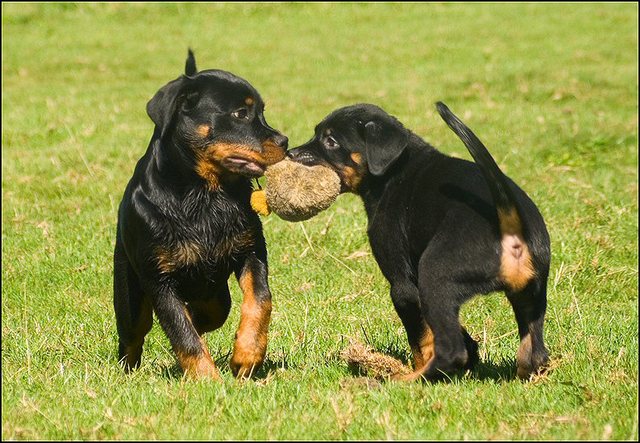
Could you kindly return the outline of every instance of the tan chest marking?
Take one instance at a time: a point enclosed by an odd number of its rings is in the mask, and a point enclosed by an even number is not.
[[[202,248],[199,244],[191,242],[181,242],[172,248],[156,247],[156,252],[157,266],[161,273],[170,273],[179,268],[186,267],[196,264],[202,257]]]
[[[182,268],[193,266],[205,260],[212,258],[222,258],[229,257],[247,250],[254,246],[255,241],[254,236],[249,229],[231,238],[223,240],[214,247],[208,248],[198,243],[190,241],[179,242],[171,248],[160,247],[156,247],[156,254],[157,266],[161,273],[166,274]]]

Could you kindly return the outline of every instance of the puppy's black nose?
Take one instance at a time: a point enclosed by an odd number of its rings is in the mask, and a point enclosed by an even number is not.
[[[288,139],[285,135],[277,134],[279,135],[275,135],[272,139],[273,141],[277,146],[282,148],[286,150],[288,146]]]

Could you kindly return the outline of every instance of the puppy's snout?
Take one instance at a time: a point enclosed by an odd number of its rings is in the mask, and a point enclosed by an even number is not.
[[[300,150],[296,148],[293,149],[286,152],[288,153],[286,154],[290,159],[294,159],[298,157],[299,155]]]
[[[279,135],[275,135],[272,139],[274,143],[275,144],[279,147],[285,150],[287,150],[288,146],[288,137],[285,136],[281,134],[277,134]]]
[[[304,149],[300,147],[298,147],[287,151],[287,156],[292,160],[304,164],[311,166],[317,163],[317,161],[314,156]]]

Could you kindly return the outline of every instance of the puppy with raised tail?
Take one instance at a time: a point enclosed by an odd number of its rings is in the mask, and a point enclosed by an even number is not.
[[[437,108],[443,119],[462,140],[474,158],[475,162],[450,157],[438,151],[377,106],[364,103],[337,109],[316,126],[314,137],[307,143],[288,152],[295,161],[310,165],[321,164],[336,170],[341,179],[342,191],[361,195],[368,218],[368,234],[373,254],[390,285],[393,304],[405,328],[414,359],[414,372],[398,378],[413,380],[420,378],[434,380],[459,369],[470,368],[478,361],[478,345],[459,323],[459,311],[462,304],[476,294],[504,291],[513,309],[518,326],[520,342],[516,357],[518,377],[526,378],[544,368],[548,362],[548,353],[543,340],[543,325],[547,302],[547,283],[550,261],[550,239],[542,216],[526,193],[502,173],[483,144],[444,104],[438,103]]]

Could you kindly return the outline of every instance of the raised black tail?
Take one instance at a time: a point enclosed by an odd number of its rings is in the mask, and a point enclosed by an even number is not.
[[[437,102],[437,108],[441,116],[452,130],[459,136],[473,157],[484,176],[496,205],[502,246],[500,270],[499,277],[509,291],[519,292],[525,289],[537,273],[532,263],[532,257],[527,242],[526,226],[519,210],[517,202],[509,185],[506,177],[499,168],[486,148],[469,128],[463,123],[442,103]]]
[[[485,177],[497,208],[502,212],[510,212],[517,209],[513,194],[508,186],[504,175],[487,149],[472,131],[455,115],[450,110],[443,102],[437,102],[436,106],[440,115],[447,124],[453,131],[463,142],[469,151]]]

